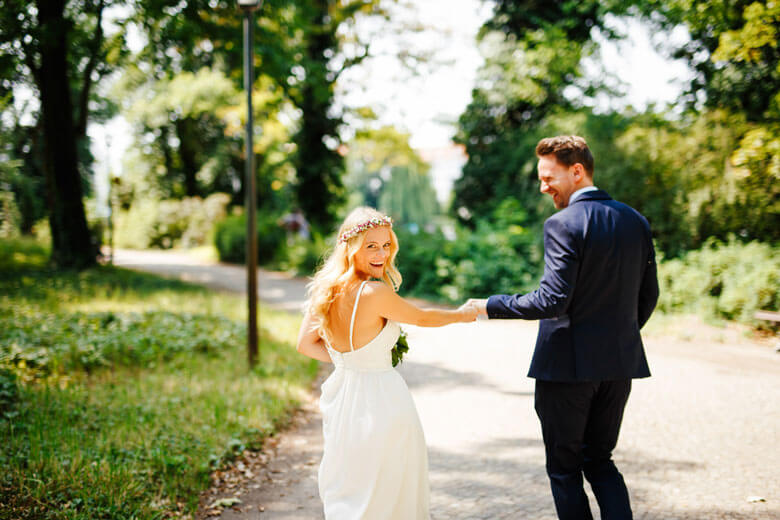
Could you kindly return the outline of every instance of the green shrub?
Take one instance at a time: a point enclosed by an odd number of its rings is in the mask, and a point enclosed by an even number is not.
[[[116,218],[114,244],[118,247],[142,249],[150,248],[193,247],[208,243],[215,223],[226,216],[226,208],[230,197],[223,193],[215,193],[204,199],[193,197],[176,200],[141,199],[128,210],[119,212]]]
[[[279,260],[275,263],[275,267],[287,271],[293,271],[298,275],[305,276],[312,275],[320,265],[328,249],[326,241],[319,235],[315,233],[310,239],[301,238],[297,236],[291,235],[283,242],[277,254]]]
[[[742,243],[732,239],[727,243],[711,240],[707,242],[703,248],[689,252],[680,258],[661,262],[659,266],[659,283],[661,291],[658,308],[667,312],[679,311],[698,312],[707,316],[735,320],[755,325],[761,324],[752,317],[756,310],[777,310],[780,303],[780,248],[759,242]]]
[[[219,260],[224,262],[241,263],[245,263],[246,220],[243,215],[238,216],[230,216],[217,223],[214,230],[214,244],[218,253]]]
[[[491,294],[524,292],[534,288],[543,267],[540,249],[535,235],[517,223],[509,223],[498,219],[492,222],[485,219],[479,222],[474,230],[458,226],[454,240],[448,240],[441,232],[429,233],[421,232],[416,234],[397,229],[400,245],[397,265],[404,278],[403,291],[408,294],[456,303],[470,297],[485,297]]]
[[[4,189],[0,183],[0,238],[12,238],[19,235],[19,227],[21,220],[21,216],[15,200],[14,192]]]
[[[453,263],[444,255],[449,243],[441,232],[430,233],[422,231],[416,234],[399,228],[395,230],[399,241],[399,251],[396,261],[397,266],[403,277],[402,292],[416,296],[437,299],[444,299],[441,289],[444,284],[449,283],[451,279],[449,275]]]
[[[19,270],[21,265],[26,268],[33,267],[40,269],[46,266],[48,262],[50,254],[50,250],[49,241],[45,241],[29,237],[22,237],[14,239],[4,239],[0,240],[0,279],[4,273],[6,275],[14,276],[14,272]],[[48,229],[47,224],[44,228]]]
[[[24,367],[25,371],[36,376],[71,373],[75,370],[92,371],[100,367],[133,366],[152,366],[157,363],[170,360],[180,354],[210,353],[217,354],[238,342],[241,325],[219,316],[191,315],[186,313],[154,312],[137,313],[127,312],[37,312],[21,306],[14,306],[0,317],[0,326],[5,332],[0,339],[0,366]]]
[[[246,217],[242,214],[227,217],[216,224],[214,232],[214,243],[218,252],[220,261],[239,263],[245,262],[246,251],[245,247],[246,239]],[[256,220],[258,251],[258,263],[267,264],[278,258],[285,239],[285,231],[278,223],[278,215],[258,213]]]

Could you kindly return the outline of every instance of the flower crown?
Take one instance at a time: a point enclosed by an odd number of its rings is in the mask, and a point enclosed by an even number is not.
[[[340,236],[338,242],[341,243],[345,243],[352,238],[369,229],[382,226],[392,226],[393,221],[391,217],[387,216],[381,217],[374,217],[347,230]]]

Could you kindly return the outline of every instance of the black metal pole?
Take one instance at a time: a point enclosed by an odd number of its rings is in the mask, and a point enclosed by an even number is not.
[[[246,149],[245,174],[245,184],[247,228],[246,253],[247,275],[248,316],[248,360],[250,368],[254,367],[257,361],[258,353],[257,274],[256,197],[253,143],[253,111],[252,106],[253,72],[253,10],[247,8],[244,12],[244,85],[247,97],[247,119],[245,145]]]

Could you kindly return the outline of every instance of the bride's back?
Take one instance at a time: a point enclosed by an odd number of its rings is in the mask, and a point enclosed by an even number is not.
[[[329,310],[330,331],[332,340],[331,347],[340,352],[350,352],[349,335],[350,323],[360,284],[356,285],[349,287],[336,297]],[[352,340],[355,351],[373,340],[384,328],[386,321],[371,307],[371,296],[372,290],[370,282],[364,288],[362,292],[355,317],[354,330]]]

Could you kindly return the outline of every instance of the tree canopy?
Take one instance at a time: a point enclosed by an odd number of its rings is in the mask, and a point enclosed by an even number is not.
[[[535,144],[542,137],[561,133],[584,135],[596,156],[596,183],[649,216],[661,249],[670,256],[697,246],[710,236],[725,238],[732,233],[744,239],[775,241],[780,237],[778,127],[780,61],[778,57],[778,6],[773,2],[707,2],[695,0],[668,0],[622,3],[600,2],[547,2],[497,1],[493,17],[482,27],[481,42],[485,62],[468,108],[460,118],[458,140],[466,146],[469,159],[456,186],[452,212],[463,220],[490,216],[494,207],[507,196],[520,200],[536,223],[548,215],[552,208],[537,195]],[[605,86],[598,80],[583,77],[582,60],[596,50],[592,29],[598,28],[610,38],[621,37],[606,26],[605,16],[639,15],[661,29],[684,24],[692,38],[671,53],[686,58],[697,73],[680,102],[688,107],[682,115],[628,112],[594,113],[586,101]]]

